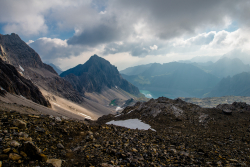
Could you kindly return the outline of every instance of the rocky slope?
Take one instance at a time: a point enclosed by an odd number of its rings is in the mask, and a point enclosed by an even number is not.
[[[72,101],[79,103],[83,102],[83,99],[77,91],[75,91],[71,84],[57,75],[56,71],[52,67],[48,65],[43,63],[39,55],[23,41],[21,39],[17,34],[12,33],[11,35],[0,35],[0,56],[2,60],[14,66],[18,71],[22,73],[25,78],[29,79],[39,87],[42,88],[59,96],[64,97]]]
[[[232,115],[225,115],[221,109],[206,109],[183,101],[179,99],[175,100],[164,98],[159,98],[145,103],[138,103],[134,106],[126,108],[120,116],[104,116],[96,122],[85,123],[64,118],[41,115],[26,115],[13,111],[9,112],[1,111],[0,120],[1,127],[0,134],[0,160],[3,166],[39,166],[43,167],[48,166],[66,167],[77,166],[100,166],[104,167],[123,166],[249,166],[250,162],[249,137],[250,133],[249,118],[250,114],[246,105],[238,103],[232,104],[236,108],[241,108],[241,111],[236,110],[232,111]],[[120,120],[129,118],[139,118],[153,127],[157,131],[147,130],[130,129],[123,127],[104,124],[111,119]]]
[[[53,68],[57,73],[59,76],[62,72],[62,69],[61,68],[57,66],[52,63],[48,63],[48,66],[49,64],[52,68],[53,66]]]
[[[15,67],[2,61],[1,57],[0,59],[0,85],[2,90],[1,91],[5,90],[10,93],[18,95],[20,95],[37,103],[48,107],[51,107],[51,105],[48,100],[45,99],[45,98],[40,91],[37,86],[34,85],[31,81],[26,79],[17,71]]]
[[[134,95],[138,95],[140,93],[137,87],[136,87],[121,77],[116,67],[112,65],[106,60],[96,55],[93,55],[85,64],[81,64],[62,73],[60,76],[63,77],[73,85],[75,89],[79,91],[80,93],[84,94],[84,92],[96,92],[100,93],[103,90],[107,88],[109,89],[118,87],[129,93]]]
[[[207,108],[211,108],[215,107],[220,104],[232,104],[234,102],[247,102],[245,103],[250,104],[250,97],[242,96],[223,96],[221,97],[215,97],[199,98],[181,98],[182,100],[187,102],[190,103],[196,104],[200,106],[200,107]]]

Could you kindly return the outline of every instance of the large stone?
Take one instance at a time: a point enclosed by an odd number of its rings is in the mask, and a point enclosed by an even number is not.
[[[64,149],[64,146],[60,143],[58,143],[57,146],[59,149]]]
[[[9,141],[8,144],[9,145],[13,147],[19,147],[20,145],[21,144],[14,140],[11,141]]]
[[[22,129],[25,129],[26,127],[26,123],[24,121],[17,119],[16,118],[13,122],[14,125]]]
[[[29,141],[28,141],[24,143],[23,144],[20,148],[20,151],[22,151],[26,153],[28,157],[29,157],[33,160],[40,160],[42,159],[40,155],[41,151],[40,149],[31,142]]]
[[[10,153],[9,155],[9,159],[16,161],[16,160],[20,160],[22,157],[19,155],[14,153]]]
[[[3,150],[4,153],[8,153],[11,149],[12,148],[8,148]]]
[[[62,161],[63,160],[57,159],[48,159],[47,162],[48,163],[52,164],[54,167],[61,167]]]

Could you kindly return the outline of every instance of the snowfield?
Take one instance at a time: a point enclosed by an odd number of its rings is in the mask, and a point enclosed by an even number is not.
[[[151,126],[145,123],[141,122],[141,120],[137,119],[130,119],[126,120],[122,120],[116,121],[112,120],[112,121],[105,123],[108,124],[113,124],[113,125],[125,127],[131,129],[147,130],[149,130],[150,129],[154,131],[155,131],[155,130],[151,128]]]
[[[24,70],[20,64],[19,67],[23,72]]]

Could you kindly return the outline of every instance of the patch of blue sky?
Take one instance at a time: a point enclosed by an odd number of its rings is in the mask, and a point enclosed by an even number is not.
[[[212,31],[214,31],[218,32],[224,30],[229,32],[233,32],[237,30],[238,28],[239,30],[239,27],[238,22],[235,21],[233,22],[227,27],[223,29],[219,28],[207,28],[205,32],[208,33]]]
[[[6,24],[4,23],[0,23],[0,34],[6,35],[4,34],[7,34],[3,31],[5,30],[3,29]]]
[[[93,8],[97,9],[98,12],[104,12],[106,9],[108,0],[93,0],[91,4],[92,8]]]
[[[229,25],[225,30],[225,31],[232,32],[237,31],[235,30],[239,29],[239,27],[238,22],[234,21],[235,22],[231,22],[233,23]]]

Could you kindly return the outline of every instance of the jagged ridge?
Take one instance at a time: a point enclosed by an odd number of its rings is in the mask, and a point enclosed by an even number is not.
[[[38,86],[49,92],[68,99],[75,102],[80,103],[84,101],[82,96],[75,90],[69,82],[59,77],[55,70],[49,65],[43,63],[39,55],[30,47],[23,41],[21,39],[17,34],[12,33],[11,35],[0,35],[0,57],[6,62],[14,66],[16,69],[24,74],[23,76],[27,79],[29,79]],[[24,70],[24,71],[20,70],[20,65]]]
[[[122,78],[116,67],[112,65],[106,60],[96,55],[93,55],[85,64],[81,64],[62,73],[60,76],[63,77],[71,83],[74,87],[76,89],[83,94],[85,91],[88,92],[100,92],[105,88],[119,87],[127,92],[138,96],[139,92],[138,88],[131,84],[129,82]]]

